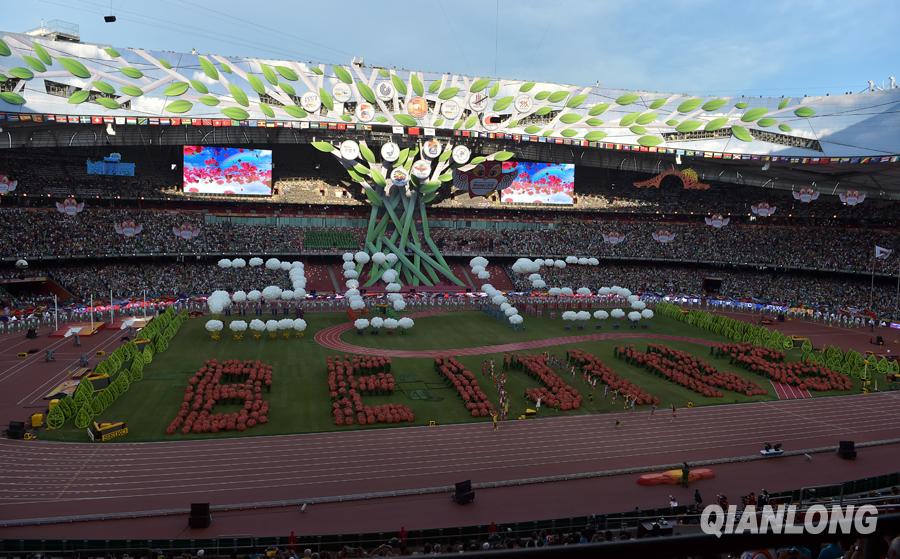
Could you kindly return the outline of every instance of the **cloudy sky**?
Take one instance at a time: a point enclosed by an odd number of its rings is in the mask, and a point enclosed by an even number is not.
[[[107,25],[101,18],[111,11],[109,0],[35,0],[13,3],[7,0],[0,29],[19,32],[38,26],[42,20],[62,19],[79,25],[83,41],[123,46],[231,55],[346,63],[354,56],[362,56],[368,64],[586,85],[598,83],[609,87],[698,94],[792,95],[836,93],[864,90],[868,78],[880,83],[900,71],[900,3],[896,0],[753,0],[741,3],[722,0],[633,0],[628,2],[601,0],[538,0],[355,1],[264,0],[258,1],[112,0],[112,10],[119,22]]]

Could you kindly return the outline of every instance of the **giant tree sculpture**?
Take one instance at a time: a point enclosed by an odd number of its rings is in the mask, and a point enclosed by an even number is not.
[[[440,282],[442,277],[459,286],[466,285],[456,277],[431,237],[426,207],[439,199],[439,192],[449,193],[455,170],[462,171],[457,176],[457,186],[472,171],[479,175],[471,192],[480,194],[500,190],[509,184],[513,178],[511,173],[502,173],[501,162],[511,158],[514,153],[503,151],[472,158],[469,148],[462,144],[453,145],[430,139],[421,144],[401,148],[392,142],[381,145],[379,157],[366,143],[347,140],[337,145],[322,141],[312,143],[318,150],[335,155],[354,183],[360,186],[371,206],[364,248],[370,253],[396,254],[397,261],[357,263],[357,273],[362,277],[364,266],[371,265],[364,286],[370,286],[377,282],[386,270],[395,269],[404,279],[406,284],[431,286]]]

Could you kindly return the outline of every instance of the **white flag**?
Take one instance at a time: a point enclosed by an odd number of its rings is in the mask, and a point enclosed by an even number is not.
[[[881,259],[885,259],[889,257],[893,252],[893,250],[876,245],[875,248],[875,257]]]

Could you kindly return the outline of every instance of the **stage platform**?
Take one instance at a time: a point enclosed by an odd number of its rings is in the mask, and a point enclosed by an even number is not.
[[[50,334],[50,337],[61,338],[73,336],[76,331],[80,337],[82,337],[95,335],[104,328],[106,322],[93,322],[93,328],[90,322],[79,322],[66,324]]]
[[[149,317],[145,318],[141,317],[127,317],[123,318],[118,318],[112,322],[105,323],[104,329],[109,330],[122,330],[132,327],[130,328],[140,329],[144,327],[151,321],[153,317]]]

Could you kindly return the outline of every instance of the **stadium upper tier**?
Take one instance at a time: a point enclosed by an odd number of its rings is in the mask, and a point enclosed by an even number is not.
[[[8,121],[51,122],[105,123],[103,116],[118,124],[179,124],[240,125],[318,128],[321,122],[392,131],[420,127],[472,136],[500,134],[503,139],[584,145],[614,149],[685,150],[687,156],[694,151],[776,157],[841,158],[870,157],[882,162],[895,162],[900,151],[900,89],[823,97],[702,97],[407,70],[172,52],[53,41],[0,31],[0,114]]]

